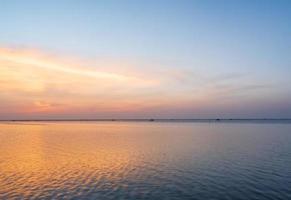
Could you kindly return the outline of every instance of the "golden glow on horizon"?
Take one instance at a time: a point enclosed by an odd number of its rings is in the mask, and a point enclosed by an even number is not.
[[[38,114],[48,114],[51,116],[56,116],[60,115],[63,119],[69,116],[84,117],[106,117],[108,113],[113,117],[118,113],[147,113],[158,109],[163,110],[170,108],[174,110],[181,109],[188,110],[188,107],[199,109],[201,107],[214,102],[219,91],[217,87],[211,88],[202,79],[203,87],[201,87],[201,82],[186,71],[175,69],[168,71],[160,67],[153,66],[149,67],[140,67],[134,66],[129,62],[116,62],[116,60],[99,61],[83,61],[62,56],[54,56],[38,50],[0,48],[0,89],[1,93],[0,97],[1,103],[0,107],[2,116],[11,114],[12,118],[19,116],[32,117]],[[187,80],[191,82],[183,82]]]

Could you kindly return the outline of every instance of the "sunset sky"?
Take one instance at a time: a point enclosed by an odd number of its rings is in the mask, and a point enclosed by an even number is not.
[[[291,1],[287,0],[214,0],[210,1],[206,0],[150,0],[146,1],[108,0],[95,1],[91,0],[52,0],[48,1],[30,0],[1,0],[0,5],[0,119],[74,119],[115,118],[291,118]]]

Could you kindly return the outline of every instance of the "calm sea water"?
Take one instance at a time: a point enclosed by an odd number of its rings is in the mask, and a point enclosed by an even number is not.
[[[291,123],[220,123],[145,122],[21,122],[7,123],[1,122],[0,127],[0,199],[123,199],[127,200],[144,199],[160,200],[213,199],[291,199]]]

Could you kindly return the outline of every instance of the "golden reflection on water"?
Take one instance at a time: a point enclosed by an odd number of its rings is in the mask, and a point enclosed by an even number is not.
[[[7,172],[10,169],[14,171],[17,170],[31,172],[45,168],[56,167],[59,165],[72,165],[80,163],[87,163],[88,167],[93,166],[96,168],[113,169],[120,163],[126,164],[129,160],[126,149],[121,149],[114,145],[114,141],[113,138],[101,136],[98,140],[97,147],[95,140],[96,135],[91,136],[92,132],[87,132],[83,124],[75,124],[71,127],[67,127],[68,125],[59,124],[55,125],[51,124],[40,125],[35,124],[31,125],[25,125],[12,127],[8,126],[4,128],[2,124],[1,130],[8,134],[10,139],[9,142],[5,141],[1,147],[1,157],[13,157],[13,159],[8,161],[9,165],[5,164]],[[53,130],[57,127],[57,131]]]
[[[92,178],[96,181],[105,177],[112,181],[119,178],[119,171],[125,171],[121,168],[127,167],[132,160],[128,154],[128,150],[115,143],[114,137],[107,134],[108,130],[103,129],[99,130],[94,125],[74,124],[54,124],[50,123],[44,124],[29,124],[11,124],[7,125],[3,124],[0,125],[0,140],[1,144],[0,149],[0,191],[4,192],[13,189],[13,193],[26,197],[30,197],[36,188],[43,186],[66,188],[71,182],[78,181],[83,185]],[[126,127],[119,126],[118,130],[122,132]]]
[[[205,134],[205,137],[197,137],[191,125],[178,125],[147,123],[117,122],[82,123],[78,122],[59,122],[55,123],[49,122],[26,122],[24,123],[1,123],[0,128],[0,199],[15,198],[37,199],[42,198],[66,198],[68,194],[77,196],[93,190],[106,190],[113,191],[127,186],[126,181],[137,182],[146,179],[143,177],[156,177],[165,172],[162,170],[168,167],[178,168],[177,164],[182,164],[188,157],[203,156],[215,140],[215,136]],[[196,128],[198,135],[202,132]]]

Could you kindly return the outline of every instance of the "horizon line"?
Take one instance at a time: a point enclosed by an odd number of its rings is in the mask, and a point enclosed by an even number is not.
[[[62,118],[58,119],[0,119],[0,122],[19,122],[24,121],[22,122],[29,121],[234,121],[238,120],[242,121],[247,120],[258,120],[262,121],[271,120],[291,120],[291,118],[103,118],[95,119],[97,118],[91,119],[86,119],[82,118],[78,119],[73,119]]]

